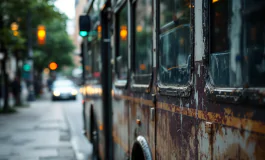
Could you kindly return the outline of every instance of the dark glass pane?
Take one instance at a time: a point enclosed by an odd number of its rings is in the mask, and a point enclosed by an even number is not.
[[[231,73],[229,68],[230,64],[230,38],[229,36],[230,32],[229,30],[231,26],[231,4],[229,0],[220,0],[212,3],[211,8],[211,38],[210,42],[211,46],[210,65],[210,70],[212,83],[217,86],[234,86],[234,84],[230,84],[230,73]]]
[[[165,33],[165,34],[161,35],[160,42],[160,79],[163,84],[168,85],[175,85],[177,84],[184,85],[188,83],[190,76],[190,64],[191,60],[190,45],[190,26],[188,25],[182,25],[180,26],[175,28]]]
[[[161,0],[160,7],[160,24],[161,28],[160,33],[161,31],[160,38],[160,68],[159,73],[161,82],[165,85],[185,85],[189,82],[190,76],[191,57],[190,44],[190,1],[186,0]]]
[[[210,63],[210,75],[212,83],[216,86],[223,87],[241,87],[246,84],[251,87],[260,87],[265,86],[265,58],[264,54],[265,42],[265,35],[264,31],[265,27],[265,21],[263,15],[265,14],[264,1],[260,0],[253,0],[255,1],[247,0],[242,1],[240,0],[218,0],[211,4],[211,37],[210,42],[211,46]]]
[[[245,0],[244,8],[243,12],[244,16],[244,28],[244,49],[245,55],[247,58],[248,69],[249,71],[248,77],[249,85],[253,87],[264,87],[265,85],[265,17],[264,19],[265,11],[265,1],[263,0]]]
[[[128,40],[127,36],[128,32],[127,30],[128,26],[127,13],[127,4],[125,7],[121,9],[120,13],[118,15],[119,29],[117,34],[120,34],[116,36],[120,37],[118,38],[119,44],[117,56],[116,58],[117,72],[118,79],[127,79],[128,67]]]
[[[135,75],[136,75],[135,79],[136,83],[144,84],[148,84],[150,80],[152,64],[152,12],[152,2],[151,0],[147,0],[143,1],[141,0],[136,2],[135,21]]]
[[[190,0],[161,0],[160,3],[160,25],[161,27],[171,22],[176,22],[179,24],[188,24],[190,20],[190,9],[191,5]]]

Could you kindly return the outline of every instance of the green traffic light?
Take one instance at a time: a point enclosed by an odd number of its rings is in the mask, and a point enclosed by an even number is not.
[[[24,64],[23,69],[25,71],[30,71],[31,67],[29,64]]]
[[[79,35],[80,33],[80,36],[84,37],[88,35],[88,32],[86,31],[80,31]]]

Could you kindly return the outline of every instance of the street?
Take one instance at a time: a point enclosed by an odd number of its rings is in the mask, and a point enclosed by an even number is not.
[[[82,133],[83,124],[82,119],[82,111],[81,96],[79,95],[76,101],[58,101],[52,102],[49,94],[45,93],[40,99],[30,103],[29,107],[16,108],[18,113],[10,114],[0,114],[0,160],[85,160],[89,159],[89,156],[92,151],[92,146],[85,138]]]

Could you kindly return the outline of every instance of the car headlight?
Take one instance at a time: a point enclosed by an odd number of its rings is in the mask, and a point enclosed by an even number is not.
[[[60,92],[58,91],[54,91],[53,94],[55,96],[60,96]]]
[[[77,95],[78,91],[77,93],[77,90],[72,90],[71,93],[73,95]]]

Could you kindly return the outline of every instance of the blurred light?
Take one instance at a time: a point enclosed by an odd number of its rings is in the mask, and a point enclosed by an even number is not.
[[[52,70],[56,70],[58,67],[57,63],[53,62],[52,61],[49,65],[49,68]]]
[[[146,68],[145,64],[140,64],[140,69],[142,70],[146,70]]]
[[[17,31],[19,27],[17,23],[15,22],[14,21],[11,25],[11,30],[13,31]]]
[[[77,90],[72,90],[71,93],[73,95],[77,95],[78,91],[77,93]]]
[[[93,88],[89,86],[87,86],[85,90],[88,95],[94,94],[93,93]]]
[[[136,29],[138,33],[139,32],[142,32],[143,28],[141,25],[138,25]]]
[[[24,64],[23,66],[23,70],[26,71],[30,71],[31,70],[31,66],[28,64]]]
[[[220,0],[212,0],[212,3],[218,2]]]
[[[88,35],[88,32],[86,31],[80,31],[79,34],[80,36],[84,37]]]
[[[120,35],[120,36],[122,40],[126,40],[127,38],[127,33],[128,35],[127,28],[126,26],[121,26]]]
[[[184,38],[182,36],[179,40],[180,45],[183,46],[184,44]]]
[[[17,31],[13,31],[13,35],[16,36],[20,35],[19,34],[19,32]]]
[[[43,72],[45,73],[43,74],[49,74],[50,70],[47,68],[45,68]]]
[[[102,28],[101,25],[98,25],[97,27],[97,31],[100,32],[102,32]]]
[[[99,129],[101,132],[103,130],[103,126],[104,125],[100,124]]]
[[[54,91],[53,94],[55,96],[60,96],[60,92],[58,91]]]
[[[90,43],[93,39],[93,37],[92,36],[88,36],[88,40]]]
[[[85,66],[85,68],[88,72],[89,71],[91,70],[91,66]]]
[[[45,44],[46,34],[46,30],[44,25],[40,25],[39,24],[37,33],[38,43],[40,45],[44,45]]]

